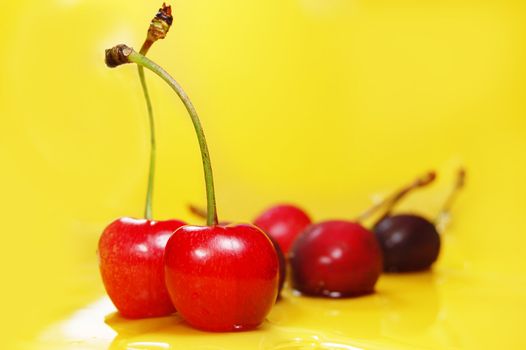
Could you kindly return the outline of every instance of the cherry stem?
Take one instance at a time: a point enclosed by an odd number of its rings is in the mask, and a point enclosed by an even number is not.
[[[403,198],[412,191],[418,188],[426,186],[435,180],[437,174],[433,171],[431,171],[418,178],[412,183],[395,192],[391,196],[387,197],[378,203],[374,205],[365,211],[356,218],[356,221],[360,222],[368,218],[373,214],[383,207],[387,207],[382,217],[389,215],[394,206]]]
[[[156,148],[155,127],[153,109],[145,77],[143,66],[138,66],[138,73],[147,108],[150,132],[150,156],[148,180],[144,215],[146,219],[151,220],[152,218],[152,209],[154,181],[156,157]],[[145,56],[155,41],[165,38],[171,26],[173,19],[170,6],[163,3],[155,16],[151,21],[148,29],[147,36],[140,50],[140,53]]]
[[[144,67],[138,65],[138,73],[147,109],[150,132],[150,156],[148,180],[144,215],[146,219],[151,220],[152,218],[152,212],[153,192],[155,171],[156,155],[156,148],[155,127],[153,109],[144,73]],[[152,45],[153,41],[146,39],[141,48],[140,53],[145,56]]]
[[[205,210],[203,208],[190,204],[188,206],[189,211],[196,216],[202,219],[203,219],[207,218],[207,214]]]
[[[437,226],[442,226],[442,229],[444,229],[449,219],[451,208],[458,195],[458,194],[465,184],[466,172],[464,168],[460,168],[458,171],[457,177],[454,185],[441,210],[437,216],[435,222]]]
[[[214,187],[213,176],[210,158],[205,136],[200,120],[194,107],[186,93],[176,80],[167,73],[164,69],[154,62],[125,45],[118,45],[110,49],[106,50],[106,64],[110,67],[114,67],[126,63],[134,63],[150,70],[157,75],[169,85],[179,97],[185,106],[188,112],[193,124],[199,144],[201,153],[205,180],[207,200],[207,226],[218,225],[216,204]]]

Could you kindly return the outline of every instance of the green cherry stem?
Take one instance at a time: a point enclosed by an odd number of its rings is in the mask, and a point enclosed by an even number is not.
[[[106,64],[110,67],[114,67],[126,63],[134,63],[148,69],[157,75],[169,85],[180,98],[188,112],[193,124],[199,143],[202,159],[205,180],[207,200],[207,226],[218,225],[214,185],[212,168],[208,149],[203,129],[196,111],[187,94],[174,78],[169,75],[164,69],[154,62],[125,45],[118,45],[110,49],[106,50]]]
[[[150,155],[148,179],[144,215],[146,219],[151,220],[152,218],[152,210],[153,192],[155,171],[156,155],[156,148],[155,127],[153,109],[144,73],[144,67],[139,65],[138,68],[138,73],[147,109],[150,133]],[[146,40],[143,45],[140,51],[141,55],[146,55],[153,42]]]
[[[138,73],[141,86],[146,104],[150,131],[150,155],[148,179],[144,215],[146,219],[151,220],[152,218],[152,211],[153,193],[155,172],[156,156],[156,146],[155,127],[153,109],[145,77],[143,66],[138,65]],[[170,28],[173,20],[171,13],[171,7],[163,3],[162,7],[160,8],[155,16],[152,20],[148,29],[147,36],[140,50],[140,53],[145,56],[154,42],[160,39],[164,39]]]

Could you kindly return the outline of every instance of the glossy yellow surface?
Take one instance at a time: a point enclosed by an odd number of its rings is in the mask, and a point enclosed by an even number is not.
[[[432,188],[412,195],[400,208],[435,216],[460,163],[468,169],[468,185],[454,207],[453,221],[444,234],[442,254],[432,273],[381,276],[376,295],[346,300],[307,299],[287,293],[259,331],[236,334],[208,334],[189,329],[176,317],[130,322],[116,316],[104,293],[98,274],[95,248],[100,231],[117,216],[141,216],[146,180],[147,149],[146,114],[134,66],[110,70],[102,64],[103,50],[121,41],[139,48],[151,16],[160,4],[150,1],[57,0],[16,2],[3,0],[0,6],[0,28],[3,35],[0,56],[0,183],[2,223],[0,348],[9,349],[164,349],[361,349],[526,348],[526,271],[524,221],[526,206],[526,8],[523,1],[354,0],[176,1],[173,31],[151,50],[150,57],[165,66],[185,87],[201,115],[215,169],[219,214],[223,219],[251,220],[264,206],[284,200],[302,204],[316,219],[353,217],[371,203],[372,195],[382,196],[425,170],[436,168],[441,176]],[[159,160],[154,215],[160,219],[172,217],[195,221],[185,209],[187,203],[203,204],[204,194],[197,143],[183,106],[159,80],[148,74],[158,120]]]

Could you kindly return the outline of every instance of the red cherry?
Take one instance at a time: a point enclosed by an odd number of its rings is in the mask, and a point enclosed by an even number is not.
[[[174,306],[182,316],[191,326],[208,331],[238,331],[252,329],[261,324],[275,302],[278,288],[278,270],[279,264],[276,252],[269,238],[257,227],[246,224],[222,226],[183,226],[174,233],[167,243],[164,260],[166,284]]]
[[[144,75],[144,71],[141,66],[138,71],[148,113],[150,144],[150,157],[145,206],[145,219],[141,220],[129,218],[118,219],[111,223],[104,231],[99,240],[98,250],[100,270],[107,293],[121,314],[126,317],[135,318],[162,316],[168,315],[175,311],[164,283],[163,255],[165,246],[168,239],[174,231],[186,223],[176,220],[152,221],[152,206],[156,153],[156,142],[153,111]],[[163,4],[151,22],[148,30],[146,39],[141,48],[141,52],[145,56],[154,42],[165,37],[172,23],[171,7]]]
[[[295,240],[290,253],[290,259],[292,270],[292,284],[294,288],[303,293],[308,295],[332,297],[336,298],[360,295],[373,292],[376,283],[382,271],[382,257],[380,248],[373,233],[359,224],[354,222],[339,220],[320,222],[310,226]]]
[[[277,300],[279,300],[281,296],[281,292],[283,288],[286,277],[287,271],[287,263],[283,252],[280,246],[276,240],[269,234],[263,230],[263,231],[272,242],[278,256],[279,264],[279,274],[278,293]],[[193,205],[189,205],[188,207],[191,213],[201,218],[206,218],[207,216],[206,210]],[[231,222],[223,221],[218,224],[224,226],[232,224]]]
[[[266,210],[254,220],[254,224],[270,235],[279,245],[284,253],[286,255],[295,239],[312,221],[308,215],[301,208],[291,205],[277,205]]]
[[[104,231],[99,240],[98,250],[100,270],[105,288],[110,298],[122,316],[129,318],[155,317],[169,315],[175,311],[165,285],[164,278],[163,256],[166,243],[175,230],[186,224],[179,220],[153,221],[144,219],[120,218],[111,223]]]

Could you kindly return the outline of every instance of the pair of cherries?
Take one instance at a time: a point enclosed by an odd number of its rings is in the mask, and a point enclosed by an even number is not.
[[[103,232],[100,238],[98,248],[100,271],[108,295],[123,316],[129,318],[165,316],[177,311],[190,325],[200,329],[212,331],[235,331],[255,328],[264,320],[277,298],[280,274],[278,254],[274,245],[267,235],[258,227],[248,224],[218,225],[212,168],[205,136],[195,108],[182,88],[162,67],[144,56],[155,40],[164,38],[172,22],[170,7],[164,4],[150,24],[147,38],[139,53],[125,45],[118,45],[106,51],[106,65],[112,68],[127,63],[136,63],[148,107],[152,141],[149,181],[145,219],[121,218],[111,223]],[[207,226],[190,226],[179,220],[155,221],[151,219],[151,196],[153,180],[153,166],[155,162],[155,139],[153,135],[153,115],[144,78],[144,67],[156,74],[170,86],[185,106],[193,124],[199,144],[203,165],[207,199]]]
[[[111,223],[104,231],[99,241],[100,270],[106,290],[112,301],[122,315],[128,318],[156,317],[169,315],[178,310],[192,326],[206,330],[221,331],[243,330],[257,327],[268,313],[283,286],[286,274],[286,263],[282,247],[286,253],[297,233],[310,224],[310,218],[300,209],[287,204],[270,208],[254,221],[257,226],[245,224],[237,225],[224,224],[205,227],[190,226],[179,220],[156,221],[144,219],[120,218]]]
[[[356,221],[332,220],[319,223],[310,226],[296,238],[289,255],[292,271],[292,287],[304,294],[337,298],[371,293],[382,271],[391,272],[404,272],[425,270],[431,267],[438,257],[440,248],[440,236],[434,223],[420,215],[410,214],[391,215],[393,206],[414,189],[426,186],[435,180],[435,172],[430,172],[397,192],[392,196],[365,212]],[[454,197],[463,184],[465,173],[462,169],[459,173],[458,180],[439,217],[447,216]],[[386,205],[386,213],[376,222],[370,231],[359,223]]]
[[[144,318],[170,315],[177,310],[190,325],[201,329],[215,331],[231,331],[255,328],[261,323],[270,310],[276,299],[278,291],[279,263],[275,248],[267,236],[255,226],[246,224],[235,225],[191,226],[177,220],[157,221],[122,218],[110,224],[104,231],[99,242],[100,270],[107,293],[120,313],[126,318]]]

